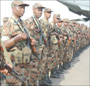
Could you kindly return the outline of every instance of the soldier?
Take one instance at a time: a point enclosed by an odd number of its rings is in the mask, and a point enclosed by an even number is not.
[[[0,76],[1,74],[1,80],[2,78],[1,83],[2,81],[1,85],[5,86],[6,84],[6,76],[4,75],[8,75],[8,70],[4,69],[5,70],[1,70],[2,75],[1,73]],[[7,22],[9,18],[8,17],[4,17],[3,20],[3,24]],[[0,26],[0,45],[1,43],[1,27],[3,26]],[[1,57],[3,56],[1,55],[2,51],[1,52],[0,50],[1,54],[0,52]],[[0,49],[1,50],[1,47]]]
[[[28,70],[27,65],[30,61],[30,57],[31,53],[30,47],[28,47],[26,43],[27,43],[27,41],[29,46],[29,43],[34,46],[35,44],[35,40],[31,37],[26,35],[30,35],[29,34],[25,32],[28,32],[24,26],[23,25],[24,22],[20,19],[23,15],[25,11],[25,6],[30,6],[22,1],[13,1],[11,5],[12,9],[13,16],[10,18],[8,20],[2,27],[1,30],[2,28],[1,36],[2,34],[2,41],[5,41],[5,47],[6,47],[8,51],[8,55],[9,55],[14,67],[15,67],[20,74],[22,74],[22,78],[24,78],[27,83],[29,81],[27,79],[28,75],[26,74]],[[13,77],[12,76],[8,76],[10,77],[7,77],[7,83],[10,84],[14,84],[19,86],[21,85],[21,81],[19,84],[19,81]],[[29,40],[30,38],[31,42]],[[28,41],[27,40],[28,37]]]
[[[48,36],[49,36],[49,33],[48,33],[51,27],[50,22],[49,22],[49,19],[51,17],[51,14],[53,11],[50,8],[45,8],[45,10],[44,10],[44,18],[40,20],[40,22],[42,26],[42,28],[47,40],[48,40],[48,43],[49,43],[49,37]],[[44,85],[50,85],[48,83],[50,83],[51,84],[53,82],[49,79],[49,69],[50,69],[50,64],[49,64],[51,59],[48,52],[49,52],[49,45],[46,50],[47,51],[47,58],[45,59],[43,64],[45,64],[46,63],[46,68],[43,70],[46,71],[46,75],[44,81],[42,82]],[[47,83],[47,82],[49,82]],[[45,50],[45,49],[44,49]],[[44,57],[45,58],[45,57]]]
[[[9,73],[7,69],[4,69],[6,68],[2,66],[4,66],[2,62],[2,60],[4,57],[3,53],[4,55],[3,51],[4,53],[4,51],[3,47],[1,45],[5,46],[4,45],[5,42],[4,41],[2,45],[1,40],[0,38],[0,83],[1,85],[0,86],[6,86],[6,76],[4,75],[9,75]],[[13,67],[9,64],[5,62],[11,69]]]
[[[68,27],[69,20],[67,19],[63,19],[63,25],[64,25],[62,29],[64,37],[64,50],[63,63],[63,68],[66,69],[70,67],[69,60],[70,56],[69,58],[69,53],[70,55],[68,48],[69,50],[69,45],[70,41],[69,36],[69,31],[70,31]]]
[[[74,40],[75,38],[74,43],[74,54],[73,54],[75,58],[75,56],[77,51],[78,43],[78,39],[77,41],[78,37],[78,33],[76,32],[78,32],[78,28],[76,26],[77,22],[73,21],[72,24],[72,28],[74,32],[73,31],[74,35]]]
[[[40,23],[39,18],[41,17],[42,13],[42,11],[45,7],[44,8],[41,4],[37,3],[33,5],[33,13],[34,15],[26,20],[26,25],[28,28],[29,32],[33,38],[35,38],[37,42],[36,49],[36,53],[37,51],[38,58],[35,58],[33,53],[31,58],[32,60],[31,64],[33,65],[34,63],[35,67],[31,69],[37,69],[35,70],[31,70],[31,76],[32,74],[35,75],[37,76],[35,77],[34,78],[34,84],[35,82],[42,79],[44,70],[43,71],[43,67],[45,67],[45,65],[43,65],[42,60],[45,56],[46,58],[46,54],[44,52],[43,54],[45,47],[45,45],[47,45],[46,37],[45,36]],[[31,77],[33,78],[32,76]]]
[[[59,69],[62,73],[63,69],[63,62],[64,50],[64,42],[63,29],[63,20],[61,18],[57,23],[57,24],[59,31],[59,39],[60,43],[59,50],[60,58]]]
[[[52,68],[52,72],[50,77],[53,78],[60,78],[58,69],[57,68],[58,54],[58,41],[57,37],[58,39],[57,27],[56,23],[59,21],[60,17],[60,15],[58,14],[54,14],[53,17],[53,21],[51,23],[51,27],[50,34],[51,32],[50,39],[50,47],[51,45],[50,52],[50,56],[52,57],[53,61],[51,63]]]

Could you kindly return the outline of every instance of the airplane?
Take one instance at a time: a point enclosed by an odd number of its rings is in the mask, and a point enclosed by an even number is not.
[[[70,11],[79,15],[84,15],[85,17],[86,18],[78,19],[74,19],[71,21],[89,21],[90,19],[90,6],[89,8],[90,1],[88,0],[82,0],[84,1],[80,0],[56,0],[59,2],[66,6],[67,6]]]

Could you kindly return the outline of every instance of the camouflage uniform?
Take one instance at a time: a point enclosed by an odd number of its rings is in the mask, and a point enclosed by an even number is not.
[[[37,17],[33,16],[29,18],[24,22],[26,22],[26,26],[28,27],[29,32],[34,39],[35,39],[37,43],[35,47],[36,47],[36,50],[38,57],[35,57],[34,53],[33,55],[32,53],[31,60],[31,65],[34,65],[35,67],[32,66],[32,70],[30,70],[31,72],[31,76],[32,78],[32,74],[36,76],[37,77],[33,77],[34,81],[35,84],[36,82],[36,81],[41,79],[43,76],[43,72],[45,72],[43,69],[44,66],[45,68],[45,65],[42,66],[43,63],[42,58],[44,61],[44,58],[47,58],[46,52],[45,53],[44,48],[46,51],[45,46],[44,41],[41,37],[42,35],[40,34],[42,34],[40,30],[39,25],[41,26],[40,21],[35,18]],[[35,7],[36,8],[38,8],[38,6],[42,8],[44,8],[41,4],[37,4],[36,2]],[[36,70],[33,70],[34,69]]]
[[[47,48],[46,52],[47,50],[47,57],[46,62],[47,64],[46,65],[46,69],[48,73],[48,69],[50,69],[50,63],[51,59],[49,55],[49,36],[48,38],[49,34],[49,31],[51,27],[51,25],[49,21],[45,18],[44,18],[40,20],[40,22],[42,26],[43,31],[46,37],[48,43],[47,46],[48,44]],[[49,8],[45,8],[44,12],[51,12],[49,13],[54,12]],[[44,62],[45,64],[45,61]],[[45,70],[44,69],[44,71],[45,71]]]
[[[58,51],[59,48],[58,48],[58,35],[57,35],[59,33],[57,32],[57,25],[56,24],[54,24],[54,21],[53,22],[51,22],[51,30],[50,29],[51,37],[50,37],[50,45],[51,45],[51,48],[50,48],[50,55],[52,57],[52,62],[51,62],[51,69],[55,69],[57,66],[58,65],[58,61],[60,59],[58,55],[60,53]],[[55,14],[56,18],[59,18],[60,19],[60,15],[59,14]],[[52,35],[55,32],[55,34],[54,35]],[[56,35],[55,35],[56,34]]]
[[[28,70],[27,66],[27,62],[28,64],[30,60],[31,51],[27,46],[26,42],[28,42],[26,40],[22,40],[20,41],[13,46],[12,48],[8,49],[8,53],[12,61],[14,66],[18,72],[23,74],[22,77],[23,79],[24,77],[27,81],[27,74],[26,73],[28,72],[27,68]],[[24,28],[23,23],[24,22],[20,19],[17,20],[14,16],[9,19],[8,20],[2,27],[2,32],[1,33],[3,37],[6,36],[7,36],[8,39],[10,39],[16,35],[22,33],[24,33],[24,29],[22,28]],[[15,85],[19,85],[20,86],[21,83],[18,83],[18,80],[13,77],[10,76],[10,78],[8,75],[7,79],[7,83],[11,84],[15,83]]]
[[[48,33],[48,29],[50,29],[50,25],[48,21],[44,18],[40,20],[40,22],[42,26],[42,28],[48,42],[48,36],[47,38]],[[49,52],[49,48],[48,45],[46,49],[44,49],[44,53],[46,51],[47,56],[46,54],[47,57],[45,58],[44,56],[43,61],[43,65],[46,65],[46,68],[42,71],[48,70],[49,65],[48,64],[49,60],[48,62],[49,57],[49,53],[47,52]]]
[[[79,45],[78,34],[78,28],[76,26],[77,22],[73,21],[75,22],[71,22],[73,23],[73,27],[72,28],[74,32],[74,36],[75,40],[74,45],[74,53],[75,55],[78,49],[79,49]]]
[[[60,65],[63,65],[63,61],[64,53],[64,42],[63,29],[64,29],[63,24],[63,20],[60,19],[58,23],[62,22],[61,26],[58,25],[58,29],[60,30],[59,37],[60,44],[59,49],[59,53],[60,61]],[[61,35],[61,36],[60,37],[60,35]]]

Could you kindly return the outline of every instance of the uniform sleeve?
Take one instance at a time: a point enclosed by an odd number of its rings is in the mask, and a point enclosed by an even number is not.
[[[12,24],[11,26],[10,22],[8,22],[4,24],[1,29],[2,30],[1,33],[2,36],[9,36],[10,37],[13,31],[14,30],[10,28],[12,28]]]
[[[29,18],[24,21],[25,25],[28,29],[31,29],[33,24],[33,19],[31,17]]]
[[[1,39],[3,41],[10,39],[8,36],[2,36]]]

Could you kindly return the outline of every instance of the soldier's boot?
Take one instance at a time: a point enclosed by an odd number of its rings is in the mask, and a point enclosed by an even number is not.
[[[68,69],[67,63],[64,63],[63,66],[64,69]]]
[[[55,70],[57,74],[60,74],[60,72],[58,68],[56,66]]]
[[[60,64],[59,69],[61,75],[63,71],[63,65]]]
[[[49,73],[47,73],[46,76],[47,77],[47,81],[51,84],[52,84],[52,82],[49,77]]]
[[[52,82],[49,78],[49,74],[47,73],[43,79],[42,82],[42,84],[47,83],[50,85],[51,83],[52,85]]]
[[[72,67],[70,66],[70,62],[67,62],[66,64],[68,68]]]
[[[60,78],[60,75],[55,71],[54,70],[50,77],[51,78]]]
[[[76,54],[77,58],[80,54],[80,51],[78,50]]]
[[[40,85],[41,86],[51,86],[53,84],[48,83],[45,79],[42,79]]]

